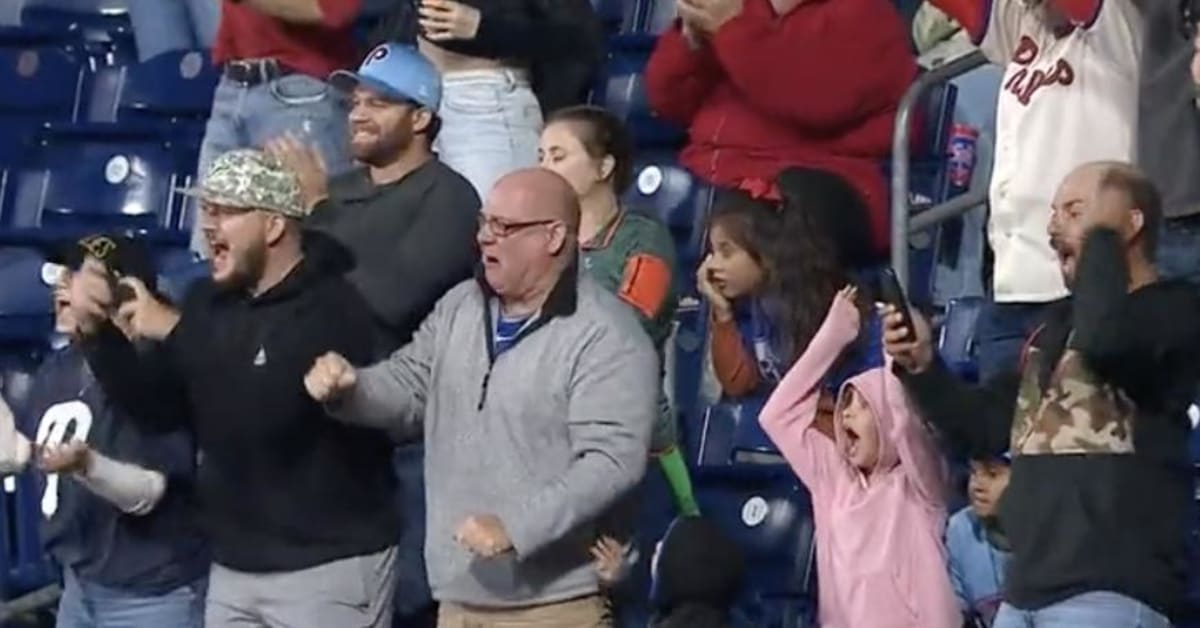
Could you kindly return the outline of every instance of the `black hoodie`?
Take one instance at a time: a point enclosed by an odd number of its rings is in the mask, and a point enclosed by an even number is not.
[[[650,624],[651,628],[726,628],[729,624],[731,609],[741,589],[745,566],[742,550],[710,521],[701,517],[681,517],[676,519],[668,529],[661,543],[656,560],[654,594],[655,617]]]
[[[318,356],[333,350],[357,365],[371,360],[373,320],[364,300],[343,277],[345,265],[311,240],[306,243],[306,258],[278,284],[257,297],[218,289],[207,279],[192,288],[181,306],[181,318],[169,337],[152,351],[139,353],[110,326],[85,344],[90,364],[109,398],[145,427],[169,428],[190,422],[200,450],[197,483],[202,516],[216,563],[242,572],[264,572],[297,570],[343,558],[377,552],[394,544],[399,525],[394,509],[395,480],[391,464],[392,444],[376,432],[335,422],[305,393],[303,378]]]
[[[1000,522],[1013,548],[1005,585],[1005,599],[1019,609],[1036,610],[1086,592],[1109,591],[1129,596],[1171,616],[1183,605],[1188,567],[1186,541],[1191,509],[1192,475],[1187,446],[1190,427],[1186,412],[1197,391],[1200,348],[1200,298],[1195,287],[1182,282],[1159,281],[1128,292],[1129,276],[1118,234],[1102,228],[1088,234],[1078,261],[1072,299],[1052,305],[1045,325],[1031,339],[1020,373],[1002,376],[979,388],[959,383],[939,362],[920,375],[899,374],[917,405],[950,441],[974,456],[999,454],[1012,446],[1011,480],[1000,504]]]

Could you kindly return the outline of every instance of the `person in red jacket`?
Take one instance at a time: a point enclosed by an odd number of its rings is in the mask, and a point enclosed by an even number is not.
[[[644,74],[651,108],[663,119],[689,127],[690,141],[681,154],[681,162],[703,180],[729,187],[748,179],[772,180],[781,168],[793,165],[824,169],[843,177],[857,189],[870,209],[874,242],[881,251],[888,243],[888,193],[880,161],[890,154],[896,106],[918,71],[902,20],[889,0],[678,0],[679,23],[660,37]]]

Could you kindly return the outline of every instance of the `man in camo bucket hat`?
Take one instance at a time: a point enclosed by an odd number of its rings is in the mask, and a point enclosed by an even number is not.
[[[104,391],[137,423],[192,427],[201,452],[196,485],[213,558],[206,601],[206,627],[270,623],[298,628],[390,627],[398,522],[393,503],[395,488],[390,443],[371,432],[328,420],[321,405],[306,395],[302,376],[319,356],[334,350],[361,366],[373,357],[373,321],[366,303],[343,276],[345,269],[333,250],[306,236],[302,247],[301,220],[305,215],[296,175],[259,150],[234,150],[215,159],[200,187],[183,191],[200,199],[200,229],[210,250],[211,280],[192,285],[179,312],[155,299],[137,279],[123,279],[136,294],[117,311],[137,339],[160,343],[153,349],[134,351],[125,336],[104,331],[113,300],[104,277],[84,277],[78,291],[87,297],[79,309],[97,331],[89,341],[89,362]]]

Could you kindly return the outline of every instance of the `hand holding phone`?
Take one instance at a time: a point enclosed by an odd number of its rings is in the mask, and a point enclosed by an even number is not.
[[[887,268],[883,271],[880,283],[880,295],[883,302],[893,307],[903,318],[904,325],[907,330],[905,341],[910,342],[916,339],[915,330],[911,316],[910,307],[901,285],[893,269]]]

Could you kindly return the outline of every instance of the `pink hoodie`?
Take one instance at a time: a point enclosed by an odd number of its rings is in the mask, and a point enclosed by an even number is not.
[[[891,373],[891,361],[851,378],[840,391],[837,407],[841,409],[847,386],[854,386],[874,412],[880,440],[879,461],[869,477],[851,465],[834,442],[814,427],[821,382],[844,348],[856,339],[860,314],[852,304],[838,296],[810,346],[782,380],[759,415],[762,426],[811,493],[815,517],[820,624],[824,628],[961,628],[962,618],[948,578],[943,537],[946,514],[943,500],[944,478],[942,459],[918,417],[911,411],[898,379]],[[835,433],[842,439],[839,414]]]

